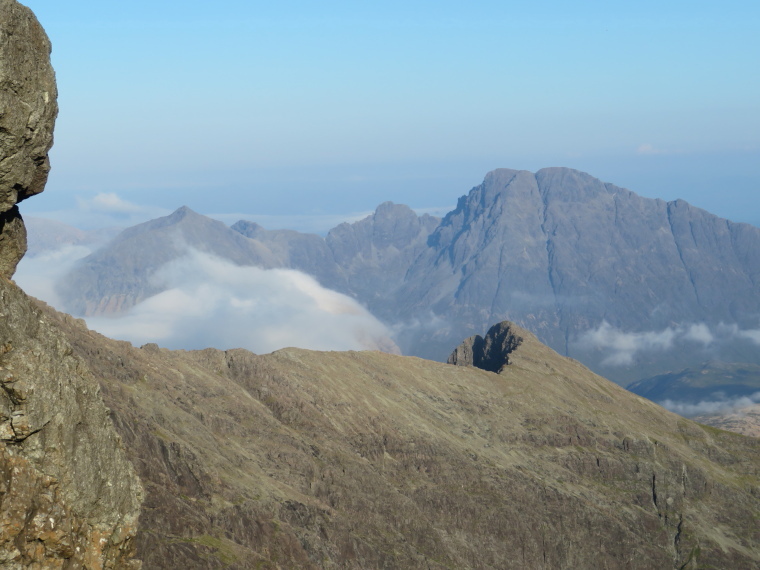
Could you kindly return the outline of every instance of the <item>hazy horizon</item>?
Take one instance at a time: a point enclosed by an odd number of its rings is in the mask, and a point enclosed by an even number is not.
[[[267,5],[229,0],[210,5],[198,2],[62,3],[49,0],[27,0],[52,40],[60,106],[50,179],[44,196],[22,203],[22,214],[72,219],[75,215],[101,226],[139,214],[146,219],[186,205],[205,215],[240,215],[246,218],[339,216],[349,220],[389,200],[418,209],[447,209],[482,180],[485,173],[499,167],[532,170],[553,166],[572,167],[647,197],[685,200],[724,218],[760,225],[760,78],[752,71],[760,54],[760,6],[753,3],[644,2],[633,5],[541,3],[513,6],[494,2],[361,5],[340,2]]]
[[[44,194],[20,204],[24,217],[48,217],[84,229],[132,225],[171,213],[182,205],[225,222],[248,218],[270,229],[284,228],[322,233],[343,221],[359,220],[387,200],[421,211],[444,215],[492,169],[509,168],[533,171],[557,166],[574,168],[648,198],[681,199],[723,218],[760,225],[760,76],[752,72],[760,55],[760,5],[735,0],[719,6],[704,2],[637,3],[624,6],[586,1],[570,5],[554,0],[530,4],[430,2],[369,4],[293,2],[275,5],[226,0],[211,5],[199,2],[62,3],[51,0],[27,0],[52,41],[60,108],[51,155],[52,171]],[[224,266],[231,280],[212,284],[219,295],[251,307],[260,292],[293,283],[293,275],[237,273]],[[609,357],[625,363],[642,350],[656,350],[693,329],[603,332],[614,340]],[[88,249],[64,249],[45,259],[23,260],[20,275],[52,296],[52,277],[41,279],[43,272],[58,274]],[[327,293],[309,286],[298,305],[316,320],[325,319],[318,301]],[[359,316],[361,333],[386,334],[367,314]],[[181,280],[171,282],[176,299],[199,294]],[[237,295],[237,283],[245,283],[253,298]],[[224,304],[208,309],[225,313],[235,312]],[[193,260],[196,273],[209,260]]]

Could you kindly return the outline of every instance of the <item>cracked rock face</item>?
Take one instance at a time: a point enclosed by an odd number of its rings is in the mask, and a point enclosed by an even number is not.
[[[73,355],[71,347],[28,297],[9,281],[0,278],[0,568],[57,568],[61,567],[114,568],[138,568],[140,564],[132,560],[135,534],[142,496],[142,488],[132,466],[128,461],[100,394],[98,383],[84,362]]]
[[[11,569],[43,568],[134,569],[141,566],[134,558],[134,539],[142,496],[141,484],[127,458],[102,399],[97,382],[84,362],[73,355],[71,347],[27,296],[9,279],[26,250],[26,232],[16,203],[43,191],[49,169],[48,155],[57,111],[55,77],[49,61],[50,43],[31,11],[13,0],[0,0],[0,567]]]
[[[54,72],[50,63],[51,45],[43,29],[30,10],[13,0],[0,0],[0,274],[9,277],[13,275],[17,264],[26,250],[26,234],[16,203],[43,191],[50,168],[48,152],[53,142],[53,129],[58,109],[56,101],[57,91]]]

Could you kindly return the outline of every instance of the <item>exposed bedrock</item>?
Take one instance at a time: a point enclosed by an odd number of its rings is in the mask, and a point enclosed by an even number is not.
[[[0,244],[2,248],[0,259],[0,274],[10,278],[26,250],[26,235],[16,203],[43,191],[50,168],[48,152],[53,142],[53,129],[58,110],[55,75],[50,62],[51,45],[42,27],[29,9],[13,0],[0,0],[0,212],[2,216],[0,223]]]
[[[9,279],[26,250],[26,233],[17,203],[43,191],[49,170],[48,152],[53,140],[53,127],[57,113],[55,77],[49,59],[51,49],[49,39],[31,11],[13,0],[0,0],[0,567],[10,569],[87,568],[91,570],[140,568],[140,562],[134,559],[134,541],[143,490],[103,402],[96,378],[30,298]]]
[[[459,366],[470,366],[497,373],[510,363],[510,355],[516,348],[522,344],[525,331],[519,327],[508,321],[504,321],[491,327],[485,337],[474,335],[464,340],[450,355],[447,362]]]

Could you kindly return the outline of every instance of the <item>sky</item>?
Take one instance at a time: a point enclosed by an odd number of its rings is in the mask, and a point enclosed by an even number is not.
[[[730,220],[760,224],[760,3],[755,1],[581,2],[442,1],[362,2],[135,0],[129,2],[26,0],[51,38],[61,106],[51,158],[53,168],[45,194],[21,204],[24,215],[55,217],[83,228],[129,224],[168,213],[183,205],[231,223],[240,218],[253,219],[271,230],[279,227],[322,232],[344,219],[357,219],[387,200],[435,213],[445,213],[492,169],[500,167],[534,170],[555,165],[575,168],[648,197],[681,198]]]

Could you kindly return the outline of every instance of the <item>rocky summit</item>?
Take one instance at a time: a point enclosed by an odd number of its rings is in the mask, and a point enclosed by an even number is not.
[[[463,366],[471,366],[497,373],[502,372],[510,362],[510,354],[521,345],[524,339],[515,332],[516,327],[511,323],[506,321],[493,326],[487,333],[485,338],[477,335],[468,338],[454,350],[447,360],[448,364]]]

